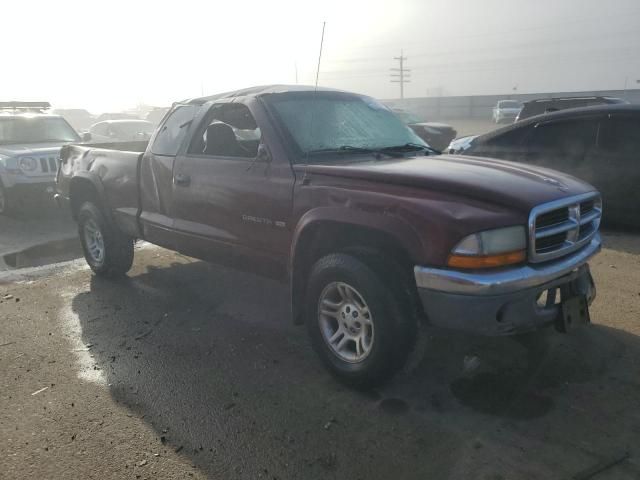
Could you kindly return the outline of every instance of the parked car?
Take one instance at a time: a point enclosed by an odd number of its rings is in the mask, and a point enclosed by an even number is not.
[[[125,142],[143,140],[148,140],[154,131],[154,125],[150,122],[143,120],[106,120],[108,121],[99,122],[91,126],[88,139],[95,143],[108,142]]]
[[[565,110],[530,118],[508,127],[475,138],[464,151],[465,155],[499,158],[559,170],[583,179],[592,184],[601,191],[607,211],[605,220],[613,225],[636,228],[640,227],[640,106],[618,104]]]
[[[138,115],[130,113],[120,112],[115,112],[113,113],[103,113],[98,116],[95,121],[96,123],[108,120],[139,120],[140,118]]]
[[[53,113],[61,116],[78,132],[86,132],[95,121],[95,117],[86,110],[84,109],[54,109]]]
[[[416,114],[400,109],[393,109],[392,111],[407,125],[423,140],[431,147],[441,152],[448,146],[450,142],[457,134],[456,130],[451,126],[447,124],[434,122],[427,122]]]
[[[493,121],[496,123],[512,122],[516,120],[522,108],[522,104],[515,100],[500,100],[493,108],[492,113]]]
[[[433,154],[426,144],[392,112],[372,98],[346,92],[298,86],[274,86],[248,89],[176,103],[148,143],[115,144],[113,149],[74,145],[64,147],[57,196],[77,221],[86,260],[97,276],[122,276],[132,267],[134,239],[140,239],[199,258],[278,278],[290,285],[293,322],[306,322],[313,346],[328,368],[341,379],[355,385],[372,385],[389,377],[404,363],[416,337],[419,322],[486,335],[509,335],[554,325],[561,331],[588,321],[588,306],[595,293],[587,261],[599,251],[600,195],[591,185],[563,173],[489,160]],[[581,222],[555,221],[582,210]]]
[[[77,142],[81,139],[65,119],[57,115],[46,113],[50,106],[48,102],[0,102],[0,214],[15,213],[26,203],[33,203],[47,199],[51,200],[54,192],[54,180],[57,172],[61,145],[71,142]]]
[[[446,149],[446,153],[453,154],[460,154],[470,147],[474,139],[480,135],[469,135],[467,136],[460,137],[452,141]]]
[[[628,102],[620,98],[596,96],[583,96],[581,97],[560,97],[536,99],[524,103],[516,121],[523,120],[538,115],[566,109],[583,107],[600,105],[619,104],[628,104]]]
[[[157,125],[160,123],[164,116],[170,109],[169,107],[155,107],[150,111],[146,114],[145,119],[155,125]]]

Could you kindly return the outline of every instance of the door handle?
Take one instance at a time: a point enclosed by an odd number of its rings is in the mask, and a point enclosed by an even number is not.
[[[173,180],[175,185],[178,186],[189,186],[191,181],[190,176],[184,174],[178,173],[174,175],[174,179]]]

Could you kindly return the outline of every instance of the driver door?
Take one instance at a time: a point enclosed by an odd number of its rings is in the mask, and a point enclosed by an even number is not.
[[[249,108],[237,100],[212,103],[206,116],[198,127],[186,152],[177,158],[173,176],[173,192],[172,215],[174,219],[174,228],[182,234],[189,254],[222,263],[251,264],[252,271],[259,264],[270,268],[276,264],[285,266],[289,248],[294,177],[287,158],[270,158],[268,143]]]

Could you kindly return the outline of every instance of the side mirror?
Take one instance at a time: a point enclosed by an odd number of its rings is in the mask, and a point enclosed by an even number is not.
[[[266,163],[270,163],[272,161],[272,157],[270,153],[268,148],[263,144],[262,143],[258,145],[258,146],[256,158],[258,161]]]
[[[86,132],[82,134],[81,139],[83,142],[87,142],[91,141],[92,137],[91,133],[90,132]]]

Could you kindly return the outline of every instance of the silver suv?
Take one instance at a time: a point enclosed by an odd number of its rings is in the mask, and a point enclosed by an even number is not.
[[[51,106],[46,102],[0,102],[0,215],[19,209],[23,204],[45,200],[52,195],[59,162],[60,150],[64,144],[80,141],[80,137],[64,118],[46,112]]]

